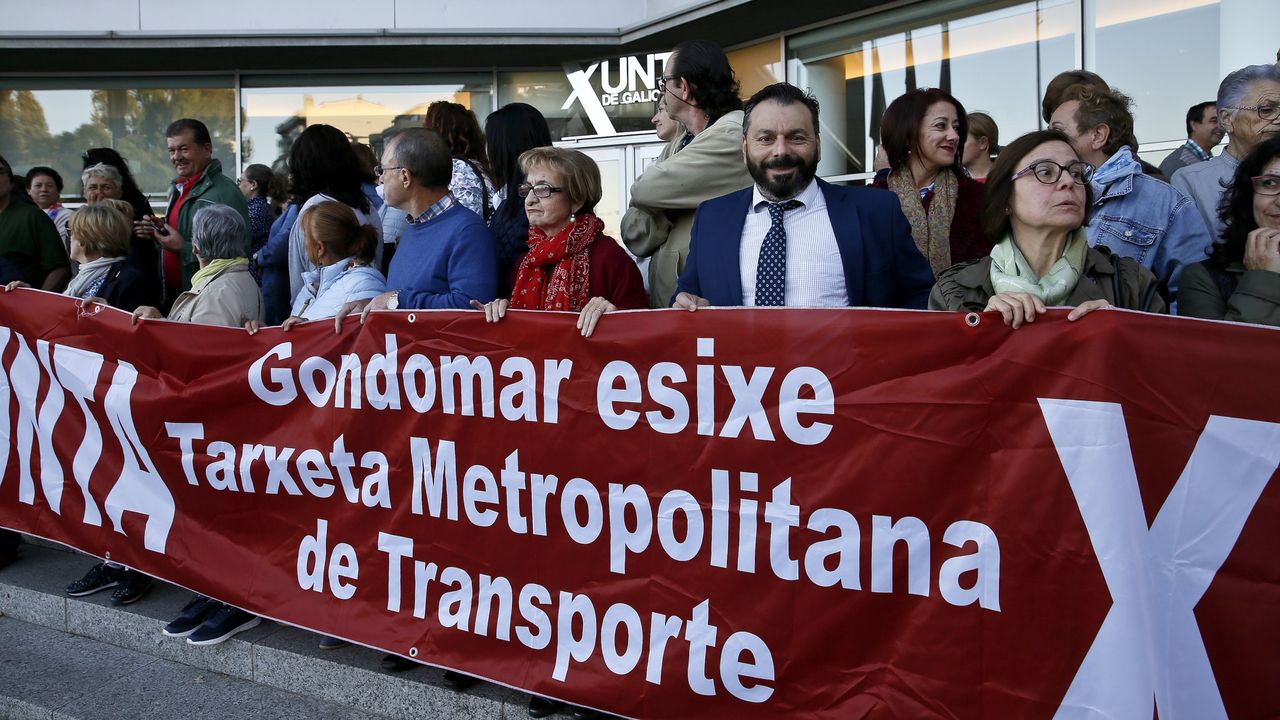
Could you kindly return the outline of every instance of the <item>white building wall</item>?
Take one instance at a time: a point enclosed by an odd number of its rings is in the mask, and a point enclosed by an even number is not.
[[[547,3],[524,0],[358,0],[218,0],[206,3],[178,2],[171,0],[47,0],[38,4],[27,0],[0,0],[1,34],[30,33],[57,35],[112,32],[174,35],[283,34],[337,33],[376,30],[433,34],[516,31],[524,33],[553,34],[603,30],[616,32],[703,6],[721,4],[712,0],[553,0]]]

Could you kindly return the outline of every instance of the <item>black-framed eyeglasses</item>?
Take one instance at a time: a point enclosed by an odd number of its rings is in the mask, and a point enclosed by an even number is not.
[[[1280,117],[1280,104],[1270,103],[1263,103],[1265,104],[1250,106],[1224,106],[1225,109],[1242,110],[1250,110],[1256,112],[1260,119],[1264,121],[1271,121]]]
[[[678,76],[670,75],[661,75],[657,81],[657,88],[659,92],[665,93],[667,81],[677,79]]]
[[[1269,174],[1252,177],[1251,181],[1254,192],[1259,195],[1270,196],[1280,195],[1280,176]]]
[[[544,199],[550,197],[551,194],[563,192],[563,188],[554,186],[547,183],[539,183],[535,185],[531,185],[527,183],[523,183],[518,186],[517,191],[519,197],[524,198],[531,193],[538,198]]]
[[[374,166],[374,172],[377,177],[381,177],[386,171],[401,169],[407,169],[403,166],[384,166],[379,164]]]
[[[1012,176],[1011,181],[1016,180],[1031,173],[1040,182],[1044,184],[1053,184],[1057,182],[1065,170],[1071,178],[1076,184],[1083,185],[1089,181],[1094,173],[1095,169],[1093,165],[1084,161],[1076,161],[1064,166],[1052,160],[1044,159],[1034,161],[1029,165]]]

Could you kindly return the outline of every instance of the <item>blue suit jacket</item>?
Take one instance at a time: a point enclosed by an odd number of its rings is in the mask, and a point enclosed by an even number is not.
[[[816,179],[824,196],[842,260],[850,306],[924,309],[934,280],[930,266],[915,246],[908,223],[894,194],[884,190],[836,186]],[[752,187],[701,203],[696,213],[692,230],[690,251],[677,285],[677,292],[687,292],[705,298],[714,306],[738,306],[743,304],[739,255],[743,227],[753,196]]]

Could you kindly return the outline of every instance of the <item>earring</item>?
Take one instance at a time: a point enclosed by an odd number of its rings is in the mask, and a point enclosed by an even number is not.
[[[570,217],[569,219],[570,223],[576,222],[576,213],[571,213]]]

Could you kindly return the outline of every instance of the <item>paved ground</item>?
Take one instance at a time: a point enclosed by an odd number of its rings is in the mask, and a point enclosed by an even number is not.
[[[318,649],[318,634],[268,621],[217,646],[198,647],[161,635],[160,628],[178,614],[191,595],[187,590],[158,582],[143,600],[121,609],[109,606],[109,591],[82,598],[66,598],[62,588],[85,572],[97,560],[47,544],[23,544],[19,561],[0,572],[0,718],[114,719],[155,718],[391,718],[396,720],[524,718],[528,694],[485,682],[463,693],[444,686],[440,669],[422,665],[403,673],[390,674],[379,667],[383,652],[358,646],[326,651]]]

